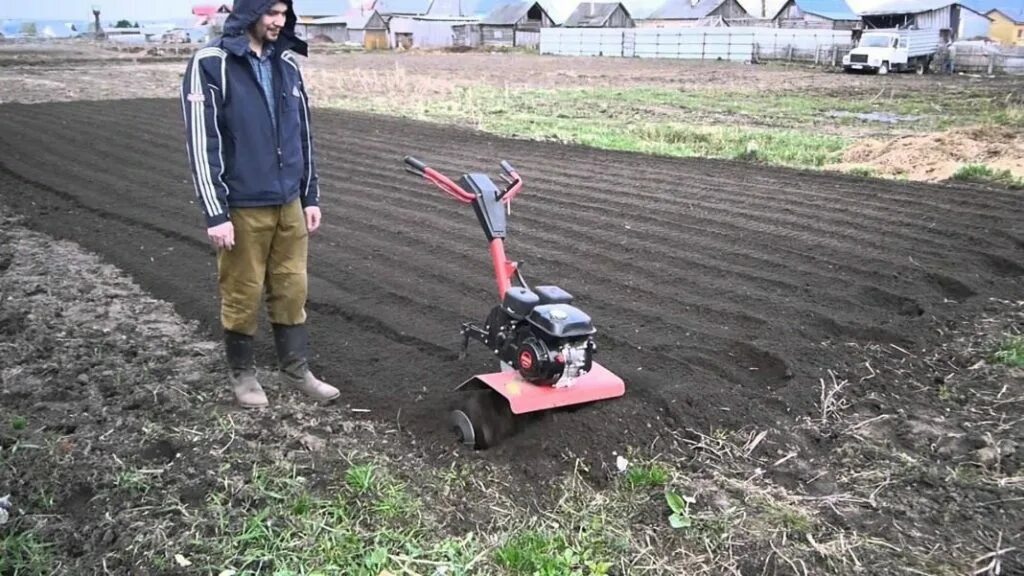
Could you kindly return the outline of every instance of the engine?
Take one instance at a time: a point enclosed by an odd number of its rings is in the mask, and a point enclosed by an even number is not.
[[[526,290],[511,293],[504,306],[496,306],[491,312],[486,325],[487,339],[493,350],[505,363],[515,368],[525,380],[534,384],[561,387],[570,386],[574,380],[590,370],[596,347],[592,335],[596,332],[588,315],[564,301],[541,304],[531,300],[535,295]]]
[[[581,342],[563,342],[555,348],[549,347],[543,339],[530,337],[519,344],[514,365],[525,380],[535,384],[562,387],[571,386],[574,380],[588,372],[591,364],[592,341],[588,339]]]

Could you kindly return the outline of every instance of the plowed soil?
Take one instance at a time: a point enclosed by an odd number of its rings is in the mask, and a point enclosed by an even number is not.
[[[459,322],[483,318],[494,299],[485,241],[471,212],[402,170],[402,156],[410,153],[445,171],[491,171],[505,158],[523,173],[527,187],[511,214],[510,256],[522,260],[527,278],[562,285],[599,326],[600,361],[627,380],[627,397],[547,419],[492,454],[532,465],[555,461],[561,454],[606,455],[625,446],[649,444],[670,430],[739,427],[754,421],[778,427],[815,413],[820,377],[849,360],[825,342],[874,342],[913,350],[935,337],[930,323],[983,302],[989,294],[1018,294],[1024,249],[1021,193],[977,188],[906,185],[709,161],[665,159],[495,138],[461,130],[353,114],[321,113],[317,119],[326,224],[312,244],[310,316],[318,370],[343,388],[345,401],[379,419],[396,420],[414,441],[448,448],[452,441],[442,416],[451,388],[473,373],[494,368],[486,351],[474,346],[467,362],[457,361]],[[217,332],[214,258],[204,238],[181,143],[180,111],[173,100],[5,106],[0,114],[3,198],[42,230],[79,242],[132,273],[144,287]],[[264,337],[264,359],[273,361]]]
[[[366,418],[400,435],[386,450],[411,454],[425,467],[469,456],[457,447],[444,419],[455,386],[473,373],[495,369],[488,352],[472,345],[467,361],[458,361],[460,322],[483,319],[495,298],[485,239],[471,211],[403,170],[402,157],[410,153],[453,176],[463,171],[497,172],[498,160],[509,160],[525,176],[526,188],[511,210],[509,252],[533,283],[555,283],[573,293],[599,326],[599,361],[627,380],[625,398],[548,415],[496,449],[476,455],[510,469],[514,485],[530,496],[579,457],[589,464],[596,485],[614,468],[615,456],[635,448],[672,451],[698,479],[735,458],[750,464],[741,477],[782,486],[843,532],[883,539],[863,561],[889,554],[876,572],[899,573],[911,556],[918,567],[1001,563],[1010,574],[1021,566],[1019,537],[1024,521],[1019,494],[1024,458],[1020,373],[984,364],[992,341],[1019,330],[1024,252],[1024,192],[993,188],[898,183],[729,162],[665,158],[499,138],[455,128],[359,114],[319,111],[315,118],[326,223],[312,245],[310,319],[318,373],[344,390],[341,406],[296,405],[275,385],[268,386],[274,409],[238,417],[247,439],[290,450],[296,442],[319,445],[322,474],[335,477],[341,463],[323,454],[323,444],[359,443],[352,418]],[[214,260],[193,195],[178,104],[167,100],[126,100],[0,106],[0,200],[26,224],[55,238],[72,240],[125,271],[145,290],[219,338]],[[46,273],[34,244],[0,233],[0,273],[20,271],[0,309],[0,331],[7,339],[3,408],[84,444],[77,461],[101,464],[104,452],[160,460],[180,447],[146,436],[151,423],[185,430],[213,412],[233,409],[232,398],[215,373],[189,374],[219,354],[215,346],[174,344],[177,330],[153,303],[138,306],[104,266],[82,275],[75,290],[49,292]],[[91,465],[57,471],[19,455],[13,493],[17,500],[55,476],[59,510],[71,515],[56,540],[86,565],[105,554],[128,524],[115,501],[98,499]],[[181,477],[165,478],[166,489],[200,502],[215,469],[205,445],[182,451]],[[125,357],[92,366],[88,339],[127,350]],[[731,430],[750,435],[740,452],[724,451]],[[52,313],[30,312],[62,294],[70,301]],[[29,380],[17,376],[34,355],[42,359]],[[262,363],[273,365],[270,341],[262,335]],[[111,374],[141,364],[141,372],[113,381]],[[67,258],[67,246],[54,245],[52,258]],[[88,500],[94,517],[73,512]],[[759,551],[752,574],[766,566]],[[832,561],[812,540],[813,553]]]

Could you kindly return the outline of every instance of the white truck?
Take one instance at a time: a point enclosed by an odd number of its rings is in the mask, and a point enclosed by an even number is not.
[[[926,72],[939,48],[940,38],[939,31],[935,29],[875,29],[864,31],[856,47],[849,53],[843,57],[843,67],[846,72],[863,71],[873,71],[879,74],[912,70],[921,75]]]

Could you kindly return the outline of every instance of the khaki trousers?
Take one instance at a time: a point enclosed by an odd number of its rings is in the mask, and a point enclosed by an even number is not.
[[[231,250],[219,249],[217,258],[221,304],[221,319],[224,329],[248,335],[256,334],[261,303],[265,293],[268,316],[272,324],[301,325],[306,321],[308,234],[300,201],[296,200],[284,206],[245,208],[232,208],[230,214],[234,229],[235,243]]]

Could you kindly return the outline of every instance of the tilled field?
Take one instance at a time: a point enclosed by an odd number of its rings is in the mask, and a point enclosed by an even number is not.
[[[574,294],[599,325],[600,361],[627,379],[626,398],[547,419],[498,451],[532,466],[553,462],[562,452],[600,457],[686,429],[739,428],[749,424],[785,428],[820,411],[820,379],[863,362],[847,355],[841,343],[876,343],[910,351],[938,337],[934,324],[994,296],[1018,297],[1024,241],[1020,192],[898,184],[700,160],[673,160],[495,138],[449,128],[350,114],[322,113],[316,118],[326,225],[313,244],[310,309],[317,368],[343,387],[347,404],[402,426],[418,442],[446,446],[452,442],[442,417],[452,388],[473,372],[490,368],[490,357],[477,346],[465,364],[457,360],[459,322],[483,318],[494,298],[485,242],[470,210],[402,171],[401,157],[410,153],[443,170],[496,171],[497,161],[507,159],[523,173],[527,187],[511,214],[510,256],[522,260],[528,279],[559,284]],[[217,307],[212,252],[205,242],[184,157],[180,111],[173,100],[6,106],[0,113],[3,199],[44,231],[75,240],[131,272],[149,290],[216,330]]]
[[[498,138],[458,129],[365,115],[320,111],[316,119],[326,223],[312,244],[310,316],[318,371],[344,389],[343,406],[310,407],[268,382],[273,408],[265,414],[232,415],[231,395],[212,373],[188,374],[220,354],[208,345],[176,345],[166,317],[136,303],[104,266],[50,293],[40,257],[21,234],[0,235],[0,275],[12,289],[0,299],[4,386],[0,403],[33,429],[0,436],[0,449],[39,430],[57,434],[58,461],[69,451],[85,467],[63,470],[18,451],[10,461],[15,500],[48,488],[67,521],[56,540],[84,565],[120,547],[133,532],[132,559],[160,546],[162,530],[128,528],[139,508],[120,509],[95,471],[109,457],[179,463],[152,492],[198,504],[218,483],[217,458],[227,450],[247,455],[255,443],[272,460],[305,446],[322,482],[340,475],[344,458],[326,453],[363,442],[353,418],[372,418],[389,439],[384,450],[427,466],[446,466],[459,452],[444,420],[452,388],[473,372],[493,369],[491,357],[477,345],[464,363],[457,360],[460,322],[483,319],[495,298],[486,245],[472,212],[403,170],[402,157],[410,153],[454,176],[461,171],[497,172],[498,160],[507,159],[523,173],[527,186],[512,210],[509,255],[523,262],[527,279],[566,287],[599,324],[600,361],[628,381],[625,398],[547,417],[498,448],[479,456],[511,472],[511,484],[528,502],[579,456],[596,486],[606,483],[617,453],[668,454],[702,490],[697,514],[728,517],[718,500],[732,498],[770,524],[764,535],[736,533],[753,562],[743,573],[789,573],[771,534],[807,539],[806,557],[839,573],[876,565],[878,573],[900,573],[908,565],[929,573],[958,573],[947,566],[1019,570],[1023,455],[1021,374],[987,362],[1001,333],[1020,333],[1024,193],[997,189],[906,184],[725,162],[671,159]],[[127,272],[145,289],[218,337],[214,260],[193,198],[178,104],[166,99],[0,106],[0,196],[4,208],[38,231],[76,242]],[[212,450],[197,431],[223,419],[233,422]],[[814,520],[772,502],[779,489],[788,503],[815,509]],[[27,313],[55,298],[69,299],[58,311]],[[101,354],[115,342],[127,355],[111,361]],[[54,245],[52,259],[70,259],[66,245]],[[266,337],[261,347],[268,369],[274,360]],[[131,365],[145,373],[111,378]],[[55,473],[62,486],[38,485]],[[644,522],[665,523],[652,508]],[[455,494],[452,511],[470,506]],[[92,516],[73,511],[88,500]]]

